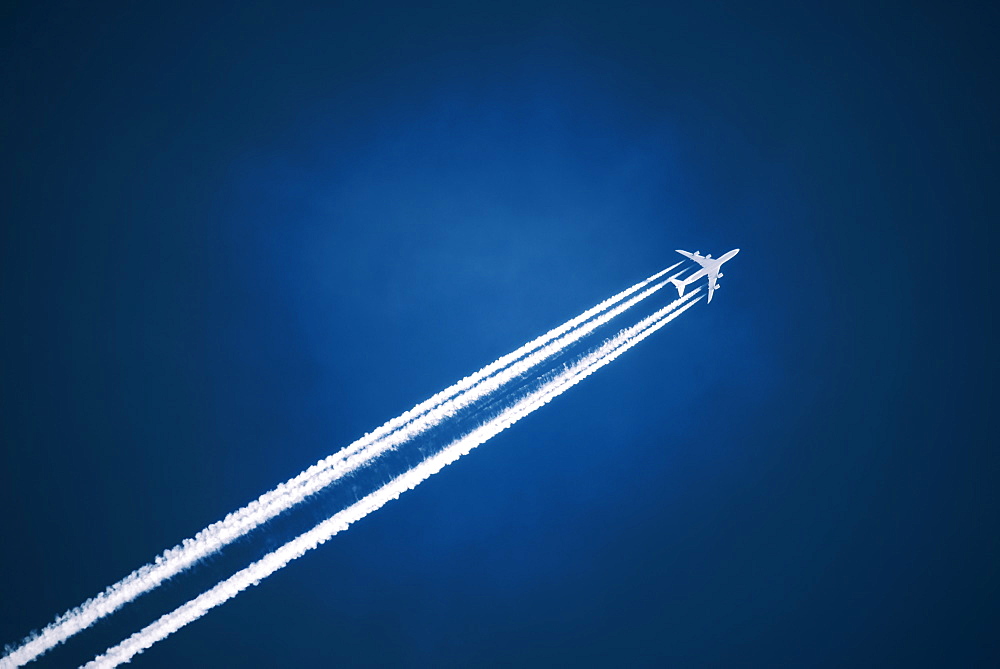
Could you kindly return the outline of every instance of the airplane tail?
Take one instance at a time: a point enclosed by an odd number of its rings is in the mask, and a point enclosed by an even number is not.
[[[668,280],[677,288],[679,297],[683,297],[685,286],[687,285],[683,280],[672,278]]]

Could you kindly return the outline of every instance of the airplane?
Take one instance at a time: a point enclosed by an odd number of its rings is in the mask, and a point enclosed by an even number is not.
[[[720,287],[717,280],[724,275],[720,272],[721,265],[731,259],[738,253],[740,249],[735,249],[714,260],[711,254],[702,257],[699,252],[692,253],[681,250],[675,251],[687,258],[698,263],[703,268],[685,279],[669,279],[678,290],[679,296],[683,296],[685,287],[703,276],[708,276],[708,303],[710,303],[715,290]]]

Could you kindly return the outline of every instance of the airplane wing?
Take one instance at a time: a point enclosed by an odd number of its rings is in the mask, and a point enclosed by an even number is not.
[[[706,303],[710,303],[715,290],[717,286],[717,281],[719,273],[718,274],[717,267],[715,271],[708,271],[708,280],[707,284],[708,288],[708,299]]]
[[[704,267],[706,263],[706,259],[696,252],[697,253],[691,253],[681,250],[675,250],[680,254],[685,257],[698,263]]]

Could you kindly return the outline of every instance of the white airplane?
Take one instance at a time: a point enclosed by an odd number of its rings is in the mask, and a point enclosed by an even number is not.
[[[677,252],[701,265],[702,269],[685,279],[669,279],[678,290],[679,296],[683,296],[685,287],[703,276],[708,276],[708,303],[710,303],[715,290],[720,287],[716,280],[724,275],[720,271],[721,265],[731,259],[738,253],[740,249],[735,249],[714,260],[711,254],[702,257],[699,252],[692,253],[677,249]]]

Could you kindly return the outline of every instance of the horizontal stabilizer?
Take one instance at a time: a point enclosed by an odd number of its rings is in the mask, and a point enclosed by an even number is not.
[[[677,288],[679,297],[684,295],[684,290],[687,284],[682,280],[672,278],[668,280]]]

